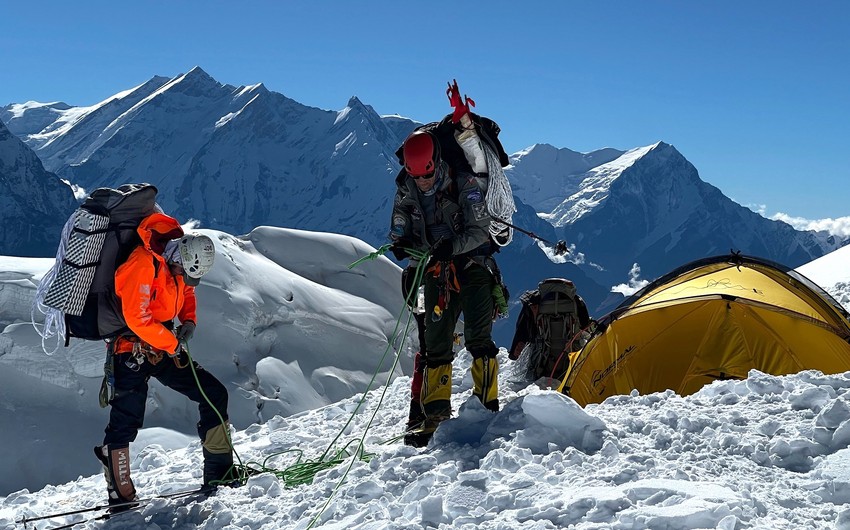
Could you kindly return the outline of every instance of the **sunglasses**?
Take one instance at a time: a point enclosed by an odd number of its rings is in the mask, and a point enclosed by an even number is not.
[[[408,175],[414,180],[425,179],[429,179],[433,178],[438,175],[441,171],[441,166],[442,165],[438,164],[436,170],[433,172],[423,175],[416,176],[411,174]]]

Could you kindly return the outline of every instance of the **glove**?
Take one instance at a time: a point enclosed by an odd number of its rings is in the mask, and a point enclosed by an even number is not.
[[[453,245],[451,240],[442,239],[434,248],[431,253],[432,257],[438,261],[448,261],[452,259],[453,255]]]
[[[194,322],[189,319],[176,328],[175,335],[179,344],[176,352],[175,350],[175,355],[179,353],[181,349],[185,348],[188,342],[192,338],[196,326]]]
[[[389,249],[397,260],[400,261],[410,257],[410,255],[405,248],[409,248],[412,246],[410,242],[406,240],[397,240]]]

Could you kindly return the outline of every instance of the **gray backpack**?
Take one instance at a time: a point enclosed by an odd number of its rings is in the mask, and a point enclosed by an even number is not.
[[[142,220],[159,209],[155,202],[157,188],[149,184],[125,184],[116,189],[100,188],[91,193],[82,204],[71,216],[65,226],[54,266],[44,277],[37,292],[34,309],[45,315],[45,325],[39,332],[43,339],[56,334],[65,339],[66,347],[71,336],[88,340],[98,340],[116,336],[127,329],[114,288],[115,271],[141,242],[136,230]]]
[[[569,365],[568,355],[571,351],[578,350],[583,344],[580,339],[581,328],[578,311],[575,285],[569,280],[558,278],[550,278],[539,283],[538,290],[539,299],[536,314],[537,334],[535,338],[535,350],[540,357],[534,361],[538,377],[547,376],[562,377]]]

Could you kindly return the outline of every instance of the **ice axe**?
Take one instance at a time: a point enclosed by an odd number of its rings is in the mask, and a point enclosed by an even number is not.
[[[496,222],[503,224],[529,236],[534,239],[542,242],[552,247],[554,254],[559,256],[568,254],[568,250],[566,242],[563,240],[559,240],[554,244],[546,239],[532,232],[515,225],[500,218],[491,216]]]

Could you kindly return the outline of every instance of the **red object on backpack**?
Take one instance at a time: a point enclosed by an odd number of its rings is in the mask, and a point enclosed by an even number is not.
[[[454,107],[454,111],[452,117],[452,122],[456,123],[460,122],[461,118],[470,112],[470,108],[475,106],[475,101],[465,95],[461,99],[459,88],[456,80],[453,80],[453,83],[449,83],[446,93],[452,107]]]

